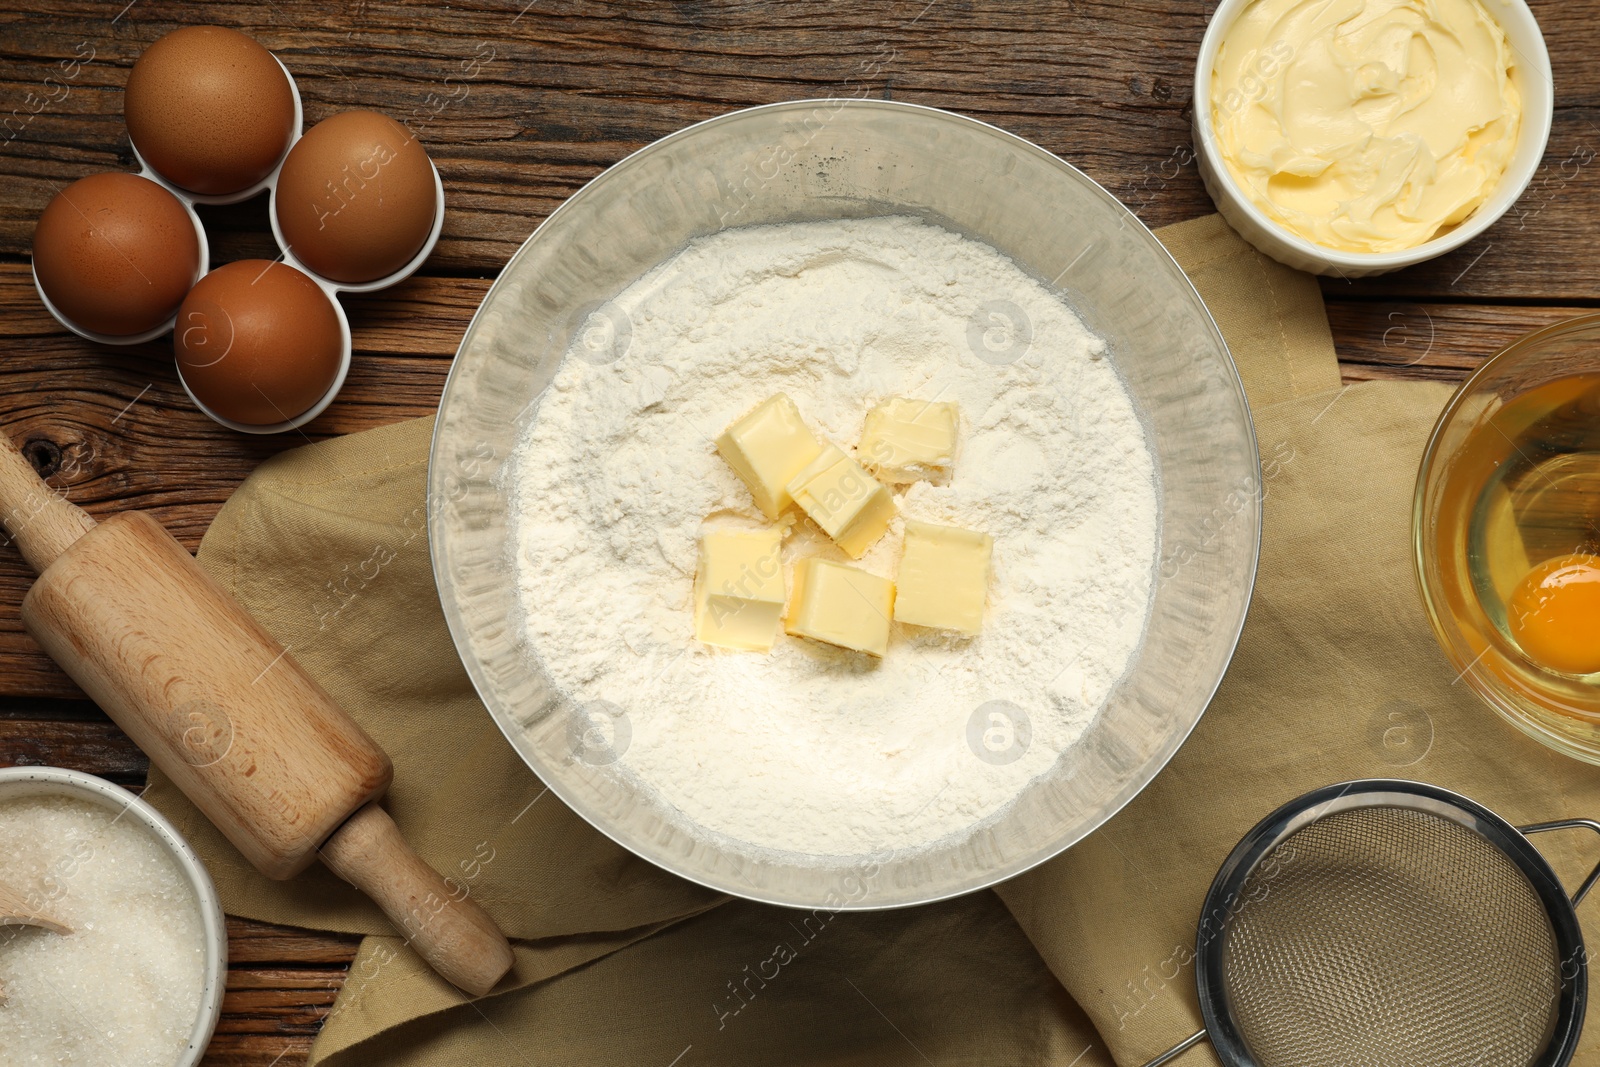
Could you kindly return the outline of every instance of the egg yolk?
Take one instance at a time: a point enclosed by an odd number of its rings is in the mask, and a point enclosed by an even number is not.
[[[1564,673],[1581,675],[1600,672],[1600,556],[1580,552],[1550,560],[1534,568],[1519,583],[1508,606],[1508,629],[1527,655],[1547,668]]]

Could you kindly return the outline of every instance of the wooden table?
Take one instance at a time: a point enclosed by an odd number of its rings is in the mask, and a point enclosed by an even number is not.
[[[1079,166],[1157,227],[1212,210],[1191,160],[1191,68],[1211,5],[1200,0],[871,0],[865,3],[776,0],[613,3],[561,0],[479,0],[434,4],[274,2],[206,5],[155,0],[23,0],[0,17],[0,422],[44,473],[94,514],[135,507],[152,512],[193,549],[222,502],[259,461],[278,450],[431,412],[465,325],[499,268],[548,212],[609,164],[684,125],[749,105],[821,95],[879,96],[953,109],[1021,134]],[[220,22],[254,35],[297,76],[308,124],[348,107],[379,108],[420,133],[444,179],[448,206],[442,241],[421,274],[389,292],[346,300],[356,348],[353,372],[335,405],[302,433],[255,439],[221,429],[190,406],[176,380],[168,342],[112,350],[76,339],[47,316],[30,282],[29,249],[34,220],[55,191],[84,174],[133,165],[120,96],[130,65],[153,40],[182,24]],[[1600,0],[1532,0],[1552,51],[1559,101],[1548,154],[1533,187],[1509,217],[1455,255],[1379,280],[1323,283],[1346,380],[1386,377],[1458,379],[1518,333],[1591,309],[1600,299],[1600,166],[1600,65],[1593,61]],[[356,949],[354,940],[231,920],[231,972],[223,1020],[206,1064],[299,1065]],[[136,788],[144,783],[148,762],[21,632],[17,609],[30,577],[10,549],[0,551],[0,763],[78,767]],[[275,254],[262,197],[241,205],[203,210],[216,262]]]

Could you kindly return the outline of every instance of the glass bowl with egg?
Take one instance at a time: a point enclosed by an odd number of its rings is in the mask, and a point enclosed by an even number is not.
[[[69,928],[65,934],[32,926],[0,926],[0,1043],[6,1063],[116,1063],[125,1067],[191,1067],[202,1059],[220,1017],[227,972],[227,938],[223,913],[209,873],[172,824],[137,796],[104,779],[68,769],[20,766],[0,770],[0,878],[27,907]]]
[[[1538,23],[1524,0],[1347,0],[1308,6],[1289,0],[1222,0],[1210,20],[1196,64],[1192,116],[1197,163],[1208,193],[1231,226],[1261,251],[1296,269],[1349,279],[1386,273],[1432,259],[1465,245],[1499,220],[1523,194],[1540,166],[1553,120],[1554,90],[1549,58]]]
[[[1518,340],[1487,362],[1459,389],[1442,414],[1421,463],[1414,505],[1414,555],[1423,598],[1435,633],[1458,675],[1505,719],[1546,745],[1575,758],[1600,764],[1600,315],[1589,315],[1543,329]]]

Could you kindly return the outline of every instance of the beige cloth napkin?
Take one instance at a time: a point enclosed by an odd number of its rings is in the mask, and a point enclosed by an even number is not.
[[[398,773],[386,805],[424,858],[464,882],[518,943],[516,971],[492,997],[470,1004],[420,964],[367,901],[318,868],[287,884],[263,880],[158,773],[146,795],[171,816],[209,864],[229,913],[259,920],[368,935],[313,1050],[313,1063],[430,1067],[463,1064],[1004,1064],[1082,1067],[1138,1063],[1197,1028],[1192,969],[1178,968],[1214,869],[1257,818],[1306,788],[1368,774],[1413,775],[1464,790],[1518,821],[1600,813],[1600,775],[1521,739],[1452,680],[1421,615],[1406,555],[1410,489],[1419,453],[1447,387],[1382,383],[1342,388],[1316,283],[1258,256],[1212,216],[1161,233],[1210,304],[1246,378],[1269,476],[1262,572],[1240,653],[1218,700],[1172,765],[1122,816],[1061,858],[993,892],[906,912],[817,916],[720,899],[631,857],[551,798],[498,734],[460,667],[437,604],[425,546],[423,487],[431,420],[416,420],[286,453],[262,465],[225,505],[201,546],[200,559],[392,754]],[[1546,842],[1571,878],[1584,861],[1564,842]]]
[[[1095,1044],[1093,1030],[992,893],[904,913],[834,916],[731,903],[631,856],[583,822],[544,788],[500,736],[459,664],[434,593],[421,519],[430,420],[415,420],[288,453],[265,463],[230,500],[208,532],[199,557],[394,758],[397,776],[385,804],[423,858],[464,884],[518,943],[515,971],[490,998],[469,1004],[404,946],[375,907],[319,866],[288,882],[267,881],[158,773],[146,795],[173,820],[208,862],[228,913],[271,922],[368,934],[313,1049],[312,1063],[346,1065],[671,1064],[823,1063],[920,1064],[928,1054],[944,1063],[1068,1063]],[[1085,1054],[1082,1067],[1110,1062]]]
[[[1249,829],[1278,805],[1324,784],[1364,777],[1403,777],[1431,782],[1465,793],[1518,824],[1600,814],[1600,770],[1553,753],[1503,723],[1456,676],[1432,637],[1409,561],[1412,492],[1422,451],[1451,387],[1433,383],[1369,382],[1342,386],[1315,280],[1266,261],[1213,216],[1168,228],[1160,235],[1189,274],[1227,336],[1246,384],[1263,459],[1266,495],[1260,571],[1243,637],[1223,686],[1196,730],[1162,774],[1100,832],[1055,860],[997,890],[1123,1065],[1139,1065],[1200,1027],[1191,956],[1204,896],[1221,862]],[[1572,889],[1600,856],[1592,836],[1542,836],[1537,843]],[[1591,1027],[1574,1063],[1600,1064],[1600,1027]],[[1588,944],[1600,933],[1594,901],[1580,911]],[[1217,1063],[1204,1047],[1184,1054],[1182,1067]]]

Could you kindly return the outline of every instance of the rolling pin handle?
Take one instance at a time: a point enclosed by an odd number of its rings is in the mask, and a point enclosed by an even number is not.
[[[0,432],[0,524],[15,542],[24,558],[36,573],[42,573],[73,543],[96,525],[88,514],[69,502],[41,479],[32,466],[8,436]]]
[[[441,876],[411,849],[390,817],[375,801],[354,813],[319,850],[324,863],[342,879],[366,893],[402,931],[413,948],[435,971],[472,996],[486,995],[515,962],[509,943],[490,917],[463,891],[453,891]]]

